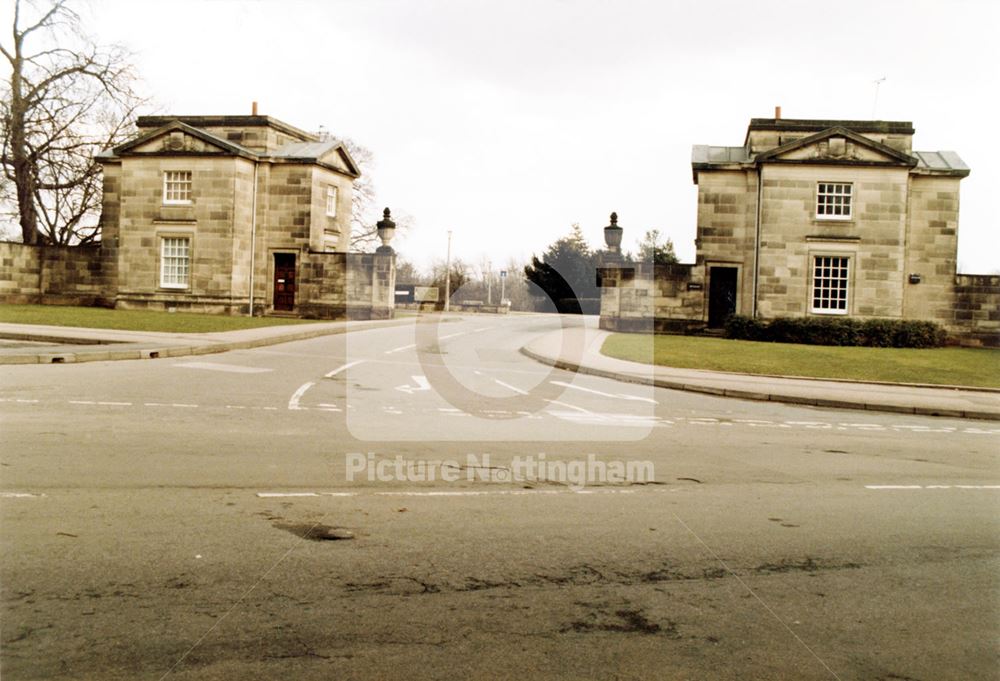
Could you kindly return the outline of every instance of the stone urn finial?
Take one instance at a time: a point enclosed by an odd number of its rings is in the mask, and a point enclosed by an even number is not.
[[[618,224],[618,217],[616,212],[612,212],[610,216],[610,224],[604,228],[604,238],[609,251],[613,253],[620,253],[620,249],[622,238],[623,229]]]
[[[394,235],[396,224],[391,218],[390,208],[386,207],[383,212],[383,219],[376,223],[378,237],[382,240],[382,244],[376,251],[380,253],[392,253],[393,249],[389,244]]]

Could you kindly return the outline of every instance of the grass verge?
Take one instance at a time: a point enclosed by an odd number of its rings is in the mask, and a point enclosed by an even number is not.
[[[0,322],[109,329],[136,331],[190,333],[220,332],[270,326],[309,323],[309,320],[261,317],[228,316],[178,312],[174,313],[142,310],[119,310],[91,307],[36,305],[1,305],[0,310]]]
[[[1000,349],[957,348],[911,349],[824,346],[772,343],[689,336],[630,334],[612,334],[604,343],[602,353],[611,357],[672,367],[758,374],[902,383],[913,383],[1000,388]]]

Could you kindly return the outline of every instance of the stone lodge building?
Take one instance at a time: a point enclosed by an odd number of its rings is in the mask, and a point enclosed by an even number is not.
[[[781,119],[779,109],[775,118],[751,120],[742,146],[693,146],[692,176],[699,189],[695,264],[666,266],[609,264],[602,272],[602,327],[612,329],[650,328],[673,333],[720,327],[731,313],[764,318],[822,315],[936,320],[954,336],[971,342],[996,345],[1000,336],[1000,277],[956,274],[960,181],[971,172],[955,152],[912,150],[913,125],[908,122]]]
[[[0,272],[0,300],[32,302],[70,302],[130,308],[171,309],[236,314],[250,312],[328,318],[375,318],[392,316],[395,255],[387,245],[374,254],[349,253],[353,182],[360,174],[344,144],[308,133],[255,111],[251,116],[141,116],[136,138],[97,156],[104,173],[101,247],[61,249],[2,243],[4,267]]]

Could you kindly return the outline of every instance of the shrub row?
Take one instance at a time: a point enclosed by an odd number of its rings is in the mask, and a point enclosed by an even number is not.
[[[940,347],[945,344],[946,336],[945,330],[935,322],[914,320],[876,319],[861,320],[848,317],[819,317],[779,318],[764,320],[736,315],[728,319],[725,326],[726,337],[734,339],[822,345],[914,348]]]

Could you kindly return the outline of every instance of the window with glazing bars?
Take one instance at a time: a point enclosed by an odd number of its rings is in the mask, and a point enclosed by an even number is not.
[[[326,215],[330,217],[335,217],[337,213],[337,188],[334,186],[328,186],[326,192]]]
[[[161,287],[170,288],[187,288],[189,279],[190,239],[183,237],[164,237],[161,241],[161,266],[160,270]]]
[[[831,256],[814,256],[814,262],[812,292],[812,309],[813,313],[836,314],[846,314],[848,309],[849,257]]]
[[[816,218],[821,219],[837,219],[846,220],[852,218],[852,183],[839,183],[819,182],[817,188]]]
[[[191,202],[192,175],[191,171],[164,171],[163,200],[165,204],[186,204]]]

